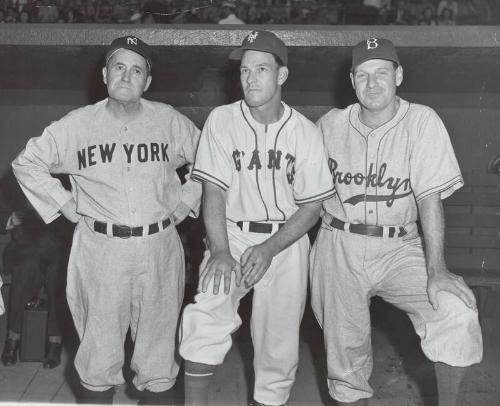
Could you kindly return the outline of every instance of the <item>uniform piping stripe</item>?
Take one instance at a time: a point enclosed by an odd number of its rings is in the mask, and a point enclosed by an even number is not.
[[[462,176],[458,176],[440,185],[430,189],[428,189],[417,196],[416,199],[418,201],[430,195],[435,193],[442,192],[451,188],[457,184],[459,183],[463,183],[463,179]]]
[[[207,181],[214,184],[215,184],[219,186],[225,190],[229,190],[229,185],[228,185],[219,179],[203,171],[201,171],[196,169],[192,171],[191,178],[192,180],[199,182]]]
[[[209,373],[199,373],[201,374],[185,372],[185,375],[195,377],[205,377],[214,375],[214,373],[213,372]]]
[[[320,194],[301,199],[295,199],[296,204],[303,204],[309,202],[320,201],[325,200],[335,195],[335,188],[333,188],[329,190]]]
[[[286,216],[283,210],[279,207],[277,199],[276,187],[275,172],[276,168],[274,165],[273,170],[273,191],[275,203],[276,207],[283,216],[283,220],[286,220]],[[280,135],[282,130],[291,118],[293,111],[294,110],[290,109],[290,113],[288,117],[279,129],[275,138],[274,147],[274,151],[276,155],[276,153],[277,143],[279,135]]]
[[[376,170],[378,174],[378,168],[379,154],[381,146],[381,144],[384,138],[385,138],[389,131],[396,127],[406,116],[408,113],[410,109],[410,103],[408,103],[406,111],[401,116],[399,120],[395,121],[392,126],[385,131],[383,135],[380,139],[377,149],[377,166]],[[378,203],[377,201],[375,205],[376,209],[376,224],[378,224]],[[376,190],[376,194],[378,197],[378,184],[377,182]],[[366,203],[365,205],[365,210],[366,208]]]
[[[240,104],[240,109],[243,116],[248,125],[252,131],[254,135],[255,141],[255,150],[259,151],[258,150],[257,134],[255,130],[250,123],[245,115],[243,108],[243,101],[241,101]],[[266,212],[266,221],[269,220],[269,213],[261,192],[259,181],[258,173],[258,169],[257,166],[255,171],[256,177],[256,182],[260,197]]]

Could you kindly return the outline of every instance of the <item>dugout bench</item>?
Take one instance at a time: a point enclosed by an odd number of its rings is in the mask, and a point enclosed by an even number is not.
[[[481,315],[500,325],[498,310],[500,291],[500,174],[488,168],[488,163],[500,153],[500,77],[498,66],[500,59],[500,27],[477,26],[431,27],[398,26],[278,26],[150,25],[26,24],[2,24],[0,28],[0,115],[9,119],[0,119],[0,194],[9,189],[4,186],[11,181],[10,163],[30,137],[40,134],[45,126],[76,107],[96,102],[106,96],[101,75],[105,48],[114,38],[128,34],[136,35],[155,47],[156,53],[153,70],[153,81],[146,97],[174,105],[201,127],[212,107],[239,99],[238,69],[227,60],[229,51],[240,44],[245,35],[252,29],[267,29],[275,31],[289,47],[290,74],[283,92],[283,99],[314,121],[333,106],[344,107],[355,100],[348,77],[351,47],[358,42],[369,37],[387,37],[395,43],[404,69],[404,79],[398,93],[407,100],[428,105],[436,110],[447,127],[465,179],[465,187],[444,201],[446,218],[446,260],[451,270],[462,275],[478,294]]]

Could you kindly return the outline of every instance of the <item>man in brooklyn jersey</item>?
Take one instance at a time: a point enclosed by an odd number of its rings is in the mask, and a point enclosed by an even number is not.
[[[253,288],[253,303],[251,325],[254,353],[255,384],[253,405],[282,405],[287,401],[294,380],[298,362],[299,329],[306,298],[309,243],[306,232],[318,219],[322,201],[333,195],[333,188],[319,131],[310,121],[281,101],[281,88],[288,76],[286,46],[272,32],[254,30],[244,40],[242,46],[231,53],[229,58],[241,60],[240,78],[245,100],[216,108],[210,115],[203,129],[192,178],[203,183],[203,211],[209,246],[200,268],[200,286],[194,303],[186,307],[182,319],[180,353],[185,360],[185,388],[187,405],[207,405],[210,379],[217,365],[221,364],[231,345],[231,334],[242,324],[237,312],[240,300]]]
[[[336,189],[336,195],[324,203],[322,225],[311,255],[312,306],[316,316],[323,328],[328,362],[328,383],[330,395],[342,405],[367,405],[367,399],[374,393],[368,381],[372,370],[369,307],[371,297],[377,295],[408,314],[421,341],[423,352],[435,365],[440,405],[455,405],[460,384],[467,366],[479,362],[482,357],[482,341],[474,296],[461,277],[448,272],[444,259],[444,219],[442,201],[464,184],[446,129],[437,114],[429,107],[410,103],[396,96],[396,90],[403,80],[403,71],[393,44],[389,40],[372,38],[356,45],[353,50],[350,78],[359,102],[343,110],[333,109],[318,121],[329,158],[329,165]],[[415,233],[417,217],[421,223],[424,238],[402,238],[409,233]]]

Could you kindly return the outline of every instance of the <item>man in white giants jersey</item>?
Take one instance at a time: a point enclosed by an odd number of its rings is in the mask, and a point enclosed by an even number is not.
[[[202,132],[192,178],[203,183],[203,211],[209,246],[200,268],[200,287],[194,303],[186,307],[182,320],[180,353],[185,360],[185,383],[186,405],[207,405],[210,379],[217,365],[222,363],[231,346],[231,334],[242,324],[237,312],[240,300],[253,288],[252,329],[255,374],[254,405],[282,405],[288,400],[298,364],[299,329],[306,299],[309,241],[306,232],[318,220],[322,201],[333,195],[333,187],[320,134],[313,123],[281,101],[281,88],[288,76],[286,46],[272,32],[253,31],[245,38],[241,47],[231,53],[230,58],[241,60],[240,77],[245,100],[216,108],[209,116]],[[224,292],[219,291],[222,278]]]

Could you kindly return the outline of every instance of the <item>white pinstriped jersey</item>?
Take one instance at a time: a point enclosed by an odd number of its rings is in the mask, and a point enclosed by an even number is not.
[[[142,110],[139,115],[126,124],[116,119],[106,109],[107,98],[93,105],[83,107],[73,111],[46,128],[41,136],[30,139],[26,147],[13,163],[13,170],[23,190],[32,204],[46,222],[50,222],[60,215],[59,210],[73,195],[79,214],[103,221],[133,226],[156,222],[170,215],[181,201],[198,213],[201,193],[201,186],[190,179],[182,186],[175,169],[193,163],[200,132],[189,119],[168,105],[141,99]],[[69,173],[73,191],[65,190],[58,179],[52,177],[50,173]]]
[[[337,194],[324,203],[324,209],[333,216],[347,222],[374,225],[404,225],[416,221],[418,216],[417,201],[433,193],[440,193],[442,199],[448,197],[456,190],[463,186],[463,179],[446,128],[434,110],[426,106],[411,103],[399,98],[399,108],[395,116],[388,122],[376,129],[372,129],[364,125],[359,118],[360,105],[356,103],[343,110],[333,109],[322,117],[318,122],[329,158],[329,166],[334,182]]]
[[[209,116],[202,132],[192,176],[194,180],[211,182],[227,191],[226,216],[230,221],[287,221],[301,204],[327,199],[333,195],[334,191],[320,134],[316,126],[301,114],[283,103],[284,112],[279,121],[266,125],[257,122],[252,116],[248,107],[244,101],[239,101],[232,104],[219,107],[213,110]]]

